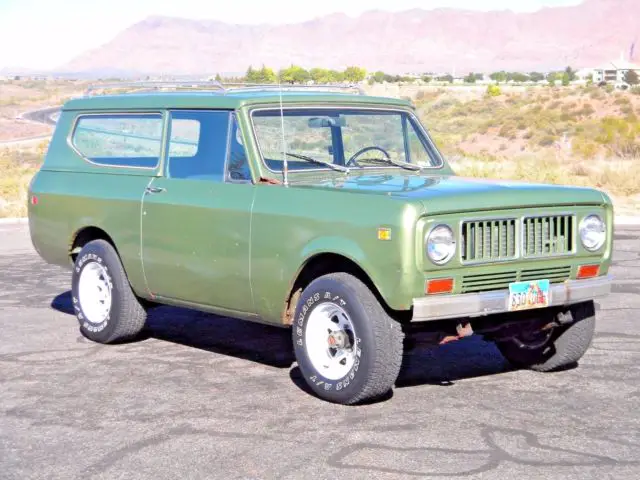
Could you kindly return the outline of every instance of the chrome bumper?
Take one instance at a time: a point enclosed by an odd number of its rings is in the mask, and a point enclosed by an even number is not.
[[[429,321],[463,317],[474,317],[508,312],[508,304],[509,290],[499,290],[495,291],[476,293],[452,295],[436,295],[413,299],[413,316],[412,321]],[[591,279],[579,280],[568,280],[563,283],[551,285],[550,306],[557,306],[568,305],[597,298],[609,294],[612,286],[612,276],[603,276]]]

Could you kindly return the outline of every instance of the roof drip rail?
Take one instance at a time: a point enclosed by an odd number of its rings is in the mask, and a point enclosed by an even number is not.
[[[366,95],[365,91],[358,84],[279,84],[223,83],[216,81],[140,81],[136,82],[110,83],[106,84],[92,84],[86,89],[84,96],[98,95],[99,90],[104,93],[108,90],[118,90],[122,93],[130,93],[167,90],[178,90],[211,91],[211,93],[224,94],[238,92],[267,91],[300,91],[319,92],[328,91],[349,93],[348,91],[356,92],[361,95]]]

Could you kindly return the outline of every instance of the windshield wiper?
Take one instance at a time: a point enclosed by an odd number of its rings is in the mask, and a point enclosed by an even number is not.
[[[420,166],[406,162],[398,161],[386,158],[375,158],[370,158],[362,159],[358,160],[358,163],[363,162],[374,162],[390,164],[406,169],[416,171],[423,169]]]
[[[310,162],[316,164],[325,166],[330,168],[334,170],[348,173],[350,168],[340,165],[338,165],[320,160],[304,155],[293,153],[285,152],[285,155],[289,156]]]

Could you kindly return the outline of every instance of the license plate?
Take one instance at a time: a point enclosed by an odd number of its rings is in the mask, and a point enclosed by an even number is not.
[[[514,282],[509,285],[508,311],[518,311],[539,308],[543,308],[549,306],[551,293],[549,280],[535,280],[537,281]]]

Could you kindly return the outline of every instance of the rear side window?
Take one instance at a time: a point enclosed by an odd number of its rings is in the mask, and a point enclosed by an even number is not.
[[[73,145],[80,154],[93,163],[109,166],[144,168],[154,168],[158,165],[161,152],[163,120],[161,114],[100,114],[80,116],[77,121],[72,140]]]

